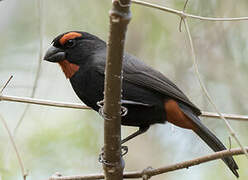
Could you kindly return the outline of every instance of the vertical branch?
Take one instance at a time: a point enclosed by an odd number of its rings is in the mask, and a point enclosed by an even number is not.
[[[122,63],[124,51],[125,33],[126,35],[127,26],[131,18],[130,9],[129,11],[130,4],[130,0],[113,0],[112,9],[110,12],[110,28],[108,44],[107,49],[107,59],[105,73],[105,79],[104,102],[104,110],[103,108],[104,116],[104,161],[103,166],[105,173],[105,178],[108,180],[113,180],[122,179],[124,166],[124,162],[122,162],[120,145],[121,139],[121,114],[120,116],[121,108],[121,100],[122,78]]]

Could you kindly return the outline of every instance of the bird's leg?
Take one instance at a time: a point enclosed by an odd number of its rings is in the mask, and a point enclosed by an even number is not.
[[[146,127],[139,127],[139,130],[130,135],[122,140],[121,139],[121,144],[122,144],[130,140],[139,135],[144,133],[145,132],[149,129],[149,126],[144,126]],[[101,153],[99,155],[99,159],[98,159],[100,163],[103,163],[107,164],[104,159],[103,156],[104,153],[103,152],[104,148],[101,148]],[[123,155],[127,154],[128,150],[128,147],[126,146],[121,146],[121,150],[122,152],[121,156],[125,156]]]
[[[144,126],[146,127],[139,127],[139,130],[128,136],[122,140],[121,139],[121,144],[123,144],[128,141],[139,135],[144,133],[145,132],[149,129],[149,126]]]

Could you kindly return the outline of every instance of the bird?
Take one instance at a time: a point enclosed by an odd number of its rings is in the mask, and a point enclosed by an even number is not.
[[[121,105],[128,109],[127,114],[121,118],[121,125],[128,126],[138,127],[138,130],[121,141],[122,144],[147,131],[152,124],[163,124],[168,122],[182,128],[191,130],[195,133],[215,152],[226,150],[226,148],[223,144],[200,120],[201,110],[193,104],[183,92],[171,81],[162,73],[147,65],[136,57],[130,54],[125,52],[123,58],[123,63],[122,68],[123,73],[122,84],[122,92]],[[70,31],[61,34],[54,38],[51,46],[47,51],[43,60],[59,64],[66,77],[70,82],[73,89],[79,98],[88,106],[98,112],[100,108],[98,102],[102,101],[104,97],[104,75],[106,61],[107,45],[105,41],[94,35],[87,32],[77,31]],[[237,178],[239,177],[238,171],[238,166],[232,156],[221,158]]]

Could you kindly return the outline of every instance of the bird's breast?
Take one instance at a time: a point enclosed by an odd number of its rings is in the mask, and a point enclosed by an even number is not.
[[[91,68],[87,67],[89,68],[80,67],[79,71],[71,78],[70,79],[71,84],[75,92],[80,99],[88,106],[96,110],[100,107],[97,106],[97,102],[103,100],[104,82],[104,77],[102,76]]]

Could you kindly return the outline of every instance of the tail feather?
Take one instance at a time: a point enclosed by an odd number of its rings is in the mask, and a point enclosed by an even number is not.
[[[224,150],[226,150],[226,148],[218,138],[208,129],[201,123],[199,118],[195,115],[194,115],[190,109],[188,110],[189,109],[181,106],[183,105],[179,105],[186,116],[192,120],[195,126],[194,132],[199,136],[200,136],[202,140],[216,152]],[[233,156],[228,156],[230,157],[226,157],[222,158],[222,159],[229,168],[238,179],[239,175],[237,171],[238,170],[238,166],[232,157]]]

